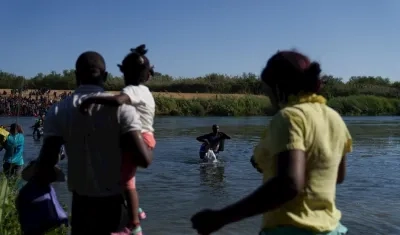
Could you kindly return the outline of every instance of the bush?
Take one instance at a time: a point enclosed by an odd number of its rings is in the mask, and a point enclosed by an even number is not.
[[[400,115],[400,99],[389,98],[373,96],[369,95],[358,95],[360,96],[355,96],[341,97],[333,98],[328,101],[328,105],[339,112],[341,115],[352,116],[366,115],[366,116],[389,115]]]
[[[22,233],[19,222],[16,208],[15,203],[18,193],[17,180],[9,180],[4,177],[4,175],[0,175],[0,235],[21,235]],[[67,235],[67,227],[62,227],[55,230],[48,232],[47,235]]]
[[[229,96],[217,96],[214,98],[194,98],[190,99],[178,98],[173,98],[162,96],[155,96],[156,107],[156,115],[186,116],[253,116],[271,114],[269,98],[250,95],[241,97]]]
[[[205,93],[228,94],[264,94],[265,91],[262,83],[256,74],[248,73],[244,73],[240,76],[231,76],[213,73],[201,77],[193,78],[174,78],[164,74],[157,73],[148,84],[149,88],[155,92]],[[371,95],[395,98],[400,98],[400,82],[392,82],[387,78],[377,77],[361,76],[351,77],[347,82],[343,82],[342,78],[325,75],[322,78],[324,82],[324,86],[322,92],[323,95],[329,98],[354,95]],[[23,87],[29,89],[47,88],[53,90],[74,90],[76,85],[74,70],[65,70],[61,73],[52,72],[46,75],[41,73],[29,79],[24,77],[1,71],[0,72],[0,89],[19,89]],[[122,78],[110,75],[104,87],[109,91],[121,90],[124,84]]]
[[[181,116],[248,116],[269,115],[274,114],[270,103],[267,97],[250,95],[242,96],[222,96],[216,95],[216,97],[204,98],[194,98],[190,99],[161,96],[155,96],[156,106],[156,115]],[[355,116],[366,115],[370,116],[387,115],[400,115],[400,99],[380,97],[367,95],[360,95],[358,96],[336,97],[328,100],[328,105],[337,111],[342,115],[351,116]]]

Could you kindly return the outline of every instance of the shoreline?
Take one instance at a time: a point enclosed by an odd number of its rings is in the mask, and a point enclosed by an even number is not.
[[[202,93],[185,93],[163,92],[152,92],[156,103],[156,116],[182,116],[195,117],[218,116],[273,116],[273,111],[269,99],[265,96],[261,95],[247,94],[224,94]],[[390,98],[381,96],[367,95],[352,95],[348,96],[332,97],[328,99],[327,105],[336,110],[342,116],[396,116],[400,115],[400,98]],[[43,96],[58,101],[60,98],[54,98],[54,91],[59,95],[64,92],[68,93],[72,90],[51,90],[49,94]],[[3,97],[10,97],[10,93],[11,89],[0,89],[0,94],[5,91],[9,94],[1,96]],[[27,90],[22,93],[22,97],[27,98],[32,90]],[[119,91],[107,91],[111,93],[119,93]],[[2,117],[12,117],[8,115],[0,115]],[[29,117],[27,114],[19,117]],[[37,96],[32,95],[33,99]]]

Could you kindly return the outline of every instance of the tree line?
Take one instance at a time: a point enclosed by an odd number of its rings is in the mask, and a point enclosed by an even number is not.
[[[147,86],[155,92],[204,93],[229,94],[265,94],[264,87],[258,76],[252,73],[244,73],[240,76],[231,76],[213,73],[201,77],[191,78],[174,78],[166,74],[156,73]],[[321,93],[328,98],[355,95],[373,95],[382,97],[399,98],[400,94],[400,82],[394,82],[387,78],[367,76],[353,76],[346,82],[341,78],[336,77],[329,75],[323,75],[323,88]],[[61,73],[53,72],[46,74],[40,73],[31,78],[27,78],[6,72],[0,70],[0,89],[38,89],[43,88],[55,90],[71,90],[75,89],[75,77],[74,70],[65,70]],[[121,90],[124,85],[122,78],[110,74],[105,85],[105,89],[114,91]]]

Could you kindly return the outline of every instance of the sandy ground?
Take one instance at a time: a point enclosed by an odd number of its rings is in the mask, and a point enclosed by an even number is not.
[[[202,93],[183,93],[163,92],[153,92],[154,97],[155,96],[161,96],[173,98],[181,98],[188,99],[199,98],[212,99],[223,96],[227,96],[232,97],[232,96],[236,97],[240,97],[247,96],[247,94],[222,94]],[[56,91],[58,95],[64,92],[69,92],[72,90],[52,90],[50,94],[51,94],[52,97],[54,91]],[[5,92],[6,90],[7,94],[11,94],[11,89],[0,89],[0,94],[2,94],[4,90]],[[28,96],[28,95],[31,90],[26,90],[28,91],[24,91],[22,95],[25,97]],[[111,92],[116,94],[120,92],[118,91],[111,91]]]

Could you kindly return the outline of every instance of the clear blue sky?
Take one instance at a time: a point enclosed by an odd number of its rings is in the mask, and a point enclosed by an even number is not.
[[[66,1],[44,0],[2,0],[0,4],[0,69],[20,75],[33,76],[40,72],[47,73],[53,70],[58,72],[74,67],[75,60],[80,53],[87,50],[96,50],[105,56],[110,73],[120,75],[116,65],[128,53],[130,48],[145,42],[149,49],[149,56],[157,71],[179,77],[192,77],[214,72],[236,75],[245,72],[259,73],[269,57],[279,49],[297,48],[322,64],[323,72],[347,78],[352,75],[378,75],[400,80],[400,0],[350,0],[325,1],[319,0],[190,0],[149,0],[145,1],[133,0],[110,1],[102,0],[72,0]]]

